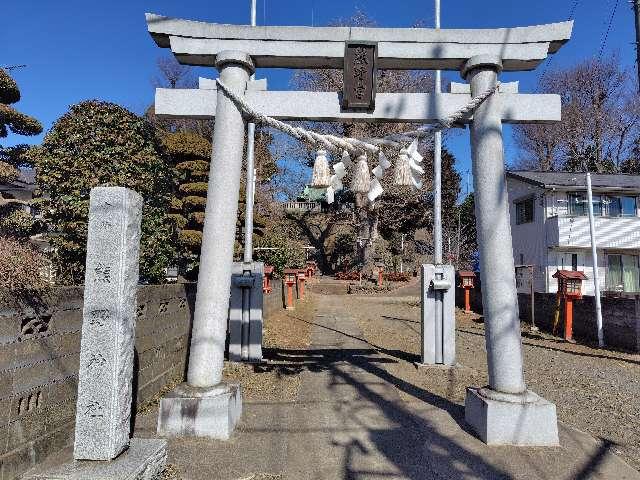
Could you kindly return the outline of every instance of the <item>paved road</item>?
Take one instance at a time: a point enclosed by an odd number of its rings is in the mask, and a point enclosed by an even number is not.
[[[302,380],[298,398],[292,402],[246,402],[244,415],[238,430],[229,442],[195,439],[171,440],[169,459],[185,479],[355,479],[551,479],[555,480],[610,479],[640,480],[640,474],[605,449],[590,436],[561,425],[561,448],[541,448],[488,447],[474,437],[464,424],[462,406],[399,377],[393,373],[405,361],[404,368],[411,368],[401,352],[384,351],[366,342],[351,309],[374,308],[375,302],[364,299],[346,302],[338,296],[321,296],[316,313],[295,320],[313,323],[311,347],[304,350],[281,349],[272,353],[285,365],[284,372],[301,371]],[[155,415],[148,415],[138,421],[140,435],[153,435]]]

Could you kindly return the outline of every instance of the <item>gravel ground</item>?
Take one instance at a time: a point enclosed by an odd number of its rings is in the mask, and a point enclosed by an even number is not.
[[[560,420],[608,443],[611,448],[635,468],[640,470],[640,355],[636,355],[596,349],[587,346],[571,344],[545,334],[530,332],[526,326],[523,335],[525,374],[529,388],[556,404]],[[384,365],[400,382],[406,382],[417,387],[414,392],[404,384],[400,394],[408,402],[419,401],[420,388],[460,404],[464,403],[465,387],[487,385],[484,328],[481,317],[457,311],[457,360],[461,365],[454,369],[417,369],[412,362],[419,360],[420,322],[420,308],[417,302],[394,298],[339,296],[325,296],[322,301],[341,302],[346,312],[355,316],[368,342],[397,362]]]
[[[225,362],[223,376],[226,381],[239,382],[242,386],[243,401],[293,401],[297,397],[301,381],[299,373],[302,369],[292,369],[283,365],[290,362],[286,358],[282,358],[279,354],[280,349],[286,350],[307,349],[310,344],[311,324],[296,320],[296,317],[312,318],[315,303],[312,296],[307,296],[306,300],[297,302],[295,311],[289,311],[283,310],[269,317],[264,326],[263,339],[263,356],[267,363],[255,365]]]

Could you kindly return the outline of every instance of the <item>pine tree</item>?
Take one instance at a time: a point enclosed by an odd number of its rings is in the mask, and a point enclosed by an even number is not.
[[[196,133],[186,132],[166,133],[163,141],[172,160],[178,185],[174,196],[171,202],[171,211],[170,215],[179,231],[180,252],[181,258],[180,264],[181,275],[188,279],[194,280],[197,276],[207,193],[211,147],[211,142]]]
[[[5,70],[0,68],[0,138],[6,138],[9,132],[19,135],[31,136],[40,134],[43,126],[34,118],[20,112],[11,106],[20,100],[20,91],[15,81]],[[22,208],[26,202],[22,200],[3,198],[0,207],[0,234],[21,238],[27,238],[37,232],[42,226],[33,218],[30,212]],[[0,144],[0,183],[10,183],[16,180],[20,174],[19,167],[33,167],[27,156],[28,146],[22,145],[11,147],[4,147]]]

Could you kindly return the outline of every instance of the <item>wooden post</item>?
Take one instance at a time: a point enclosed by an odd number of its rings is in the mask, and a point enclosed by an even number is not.
[[[573,315],[573,298],[570,296],[566,296],[565,299],[565,340],[573,343],[572,333]]]
[[[465,296],[465,313],[471,313],[470,302],[470,289],[468,288],[464,288]]]
[[[302,270],[298,273],[297,278],[297,287],[298,299],[303,300],[304,298],[304,287],[306,278],[303,270]]]
[[[293,310],[295,309],[294,305],[293,294],[293,282],[286,282],[287,291],[286,304],[285,308],[288,310]]]

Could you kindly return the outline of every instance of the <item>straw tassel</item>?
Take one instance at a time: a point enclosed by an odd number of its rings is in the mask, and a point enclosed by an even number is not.
[[[354,176],[351,186],[351,190],[356,193],[366,193],[370,191],[371,181],[370,174],[366,156],[364,155],[360,155],[357,160],[356,170]]]
[[[328,162],[325,150],[320,149],[316,153],[313,170],[311,186],[315,188],[327,188],[330,184],[330,180],[331,176]]]
[[[394,174],[394,181],[395,185],[404,186],[413,186],[413,177],[410,165],[410,162],[407,149],[403,148],[400,152],[400,154],[396,162]]]

